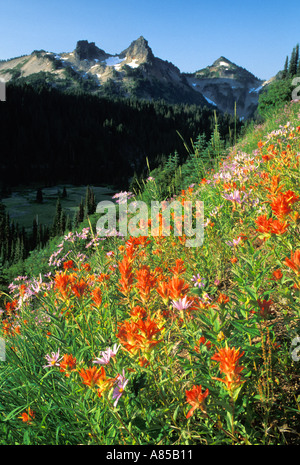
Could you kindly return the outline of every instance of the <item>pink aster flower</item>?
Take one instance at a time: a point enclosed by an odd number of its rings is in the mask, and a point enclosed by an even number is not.
[[[55,366],[59,366],[59,361],[64,357],[60,357],[59,359],[60,352],[58,348],[58,350],[55,354],[55,352],[51,352],[51,355],[47,354],[45,357],[46,361],[47,359],[48,364],[43,366],[43,368],[51,367]]]
[[[94,360],[93,359],[93,363],[99,364],[106,365],[109,363],[111,358],[116,356],[117,353],[119,349],[120,345],[114,344],[113,349],[109,348],[105,351],[102,351],[101,353],[101,357]]]
[[[195,283],[194,286],[194,287],[198,287],[200,288],[205,286],[204,280],[205,279],[201,277],[199,273],[196,276],[195,274],[191,280]]]
[[[117,380],[116,385],[113,392],[113,396],[112,396],[115,401],[113,405],[116,407],[119,400],[122,395],[127,384],[129,380],[125,378],[125,373],[124,368],[121,376],[120,373],[117,377]]]
[[[184,296],[181,300],[181,298],[177,301],[172,301],[172,303],[173,307],[180,311],[184,310],[188,308],[192,305],[192,303],[194,302],[186,300],[188,299],[187,296]]]

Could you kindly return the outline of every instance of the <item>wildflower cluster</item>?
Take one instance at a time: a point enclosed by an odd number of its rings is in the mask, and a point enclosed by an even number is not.
[[[10,285],[0,313],[0,336],[6,340],[7,362],[0,365],[1,392],[0,431],[11,443],[29,442],[59,444],[275,444],[288,442],[283,425],[288,425],[289,434],[297,441],[297,397],[285,395],[292,388],[298,388],[297,367],[289,355],[288,342],[299,332],[300,270],[300,223],[299,154],[300,146],[299,103],[291,103],[270,131],[260,126],[248,136],[255,139],[255,147],[247,148],[247,136],[228,153],[216,168],[206,170],[205,177],[172,197],[182,204],[187,200],[204,202],[205,239],[202,247],[186,247],[186,235],[175,235],[176,221],[174,216],[170,236],[152,235],[102,237],[91,227],[65,235],[49,260],[49,274],[32,278],[20,276]],[[138,197],[129,192],[121,192],[113,197],[118,205]],[[155,180],[150,175],[145,185],[154,190]]]

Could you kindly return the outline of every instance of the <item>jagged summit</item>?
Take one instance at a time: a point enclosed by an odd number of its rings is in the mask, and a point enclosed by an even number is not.
[[[74,51],[75,58],[79,59],[80,60],[96,60],[94,59],[102,60],[107,59],[109,55],[103,50],[99,48],[95,45],[95,42],[89,42],[86,40],[79,40]]]
[[[232,62],[223,56],[222,56],[216,60],[212,65],[213,67],[222,66],[226,67],[233,65],[235,66]]]
[[[126,57],[129,59],[136,60],[140,62],[147,62],[151,61],[154,57],[153,53],[151,49],[148,44],[148,41],[142,36],[140,36],[140,37],[132,42],[129,47],[124,50],[119,54],[120,58],[124,58]]]

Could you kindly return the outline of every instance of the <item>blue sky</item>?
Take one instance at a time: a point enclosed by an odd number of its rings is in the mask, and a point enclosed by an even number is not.
[[[84,39],[95,42],[97,46],[112,54],[118,53],[128,47],[131,42],[142,35],[147,39],[154,55],[172,62],[183,72],[192,72],[211,64],[222,55],[239,65],[247,69],[260,78],[268,79],[282,69],[286,57],[300,40],[299,20],[300,16],[300,2],[295,0],[280,1],[276,0],[207,1],[199,0],[131,0],[127,1],[115,0],[47,0],[10,0],[6,2],[0,0],[0,60],[31,53],[34,49],[58,52],[68,52],[74,50],[77,41]]]

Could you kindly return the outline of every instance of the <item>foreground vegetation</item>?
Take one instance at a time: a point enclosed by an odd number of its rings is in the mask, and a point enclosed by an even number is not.
[[[198,167],[198,171],[190,169],[190,184],[175,197],[179,202],[200,200],[204,202],[204,241],[201,247],[186,247],[186,235],[124,237],[117,236],[100,237],[95,230],[96,215],[91,216],[89,224],[62,237],[43,273],[34,277],[19,276],[11,283],[2,312],[1,335],[5,339],[6,361],[0,363],[0,444],[160,444],[165,445],[198,444],[299,444],[299,359],[295,342],[299,328],[300,270],[299,214],[300,196],[299,182],[300,103],[292,102],[259,126],[251,128],[225,157],[201,165],[194,155],[187,162]],[[159,198],[164,190],[163,179],[156,179],[152,171],[140,192],[136,191],[134,199],[150,202]],[[122,193],[116,197],[118,202],[134,200],[131,193]]]

